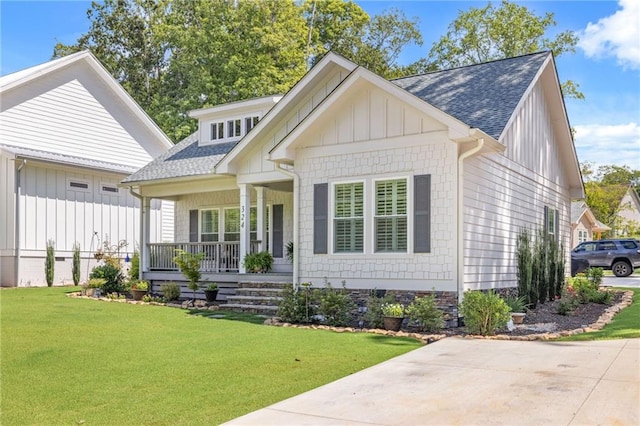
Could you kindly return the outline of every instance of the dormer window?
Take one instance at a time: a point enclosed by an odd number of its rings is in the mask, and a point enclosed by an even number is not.
[[[227,138],[241,137],[241,120],[239,119],[235,119],[233,120],[228,120],[227,123]]]
[[[245,117],[245,134],[249,132],[258,122],[260,117],[256,116],[251,116],[253,117]]]
[[[217,122],[215,123],[211,123],[211,140],[217,140],[224,139],[224,126],[222,122]]]

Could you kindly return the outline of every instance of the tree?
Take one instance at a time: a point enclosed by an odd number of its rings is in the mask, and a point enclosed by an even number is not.
[[[542,16],[537,16],[526,7],[503,0],[499,8],[490,3],[481,8],[472,7],[466,11],[459,12],[458,16],[449,26],[446,35],[433,45],[429,53],[428,59],[423,65],[434,65],[442,69],[462,66],[532,53],[544,50],[551,50],[556,57],[568,52],[573,53],[578,40],[577,36],[570,31],[562,31],[553,38],[544,37],[548,30],[556,25],[553,13],[546,13]],[[562,82],[563,93],[568,96],[580,99],[584,97],[575,81]]]

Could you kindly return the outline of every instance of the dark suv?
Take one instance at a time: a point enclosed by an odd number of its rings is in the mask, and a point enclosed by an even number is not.
[[[625,277],[631,274],[636,267],[640,267],[640,241],[630,238],[628,239],[613,239],[583,242],[573,249],[571,253],[571,273],[572,277],[590,267],[599,267],[612,270],[617,277]]]

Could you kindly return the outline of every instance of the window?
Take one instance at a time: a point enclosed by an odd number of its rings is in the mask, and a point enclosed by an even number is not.
[[[398,180],[378,181],[375,185],[375,195],[376,199],[375,203],[374,230],[375,234],[374,239],[376,252],[407,252],[407,183],[406,179],[396,179]]]
[[[588,232],[585,230],[579,230],[578,233],[578,243],[580,243],[584,242],[588,240]]]
[[[201,210],[201,219],[200,242],[215,242],[219,241],[219,210],[215,209],[210,210]]]
[[[362,253],[364,245],[364,185],[361,181],[357,183],[339,184],[334,185],[334,252],[339,253]]]
[[[229,208],[224,210],[224,241],[240,241],[240,208]]]
[[[228,120],[227,123],[227,138],[241,137],[241,121],[240,119],[236,119],[234,120]]]
[[[547,232],[552,235],[555,234],[556,224],[555,210],[550,210],[548,211],[547,224]]]
[[[260,117],[256,116],[251,116],[253,117],[245,117],[245,134],[249,132],[258,122]]]
[[[210,139],[213,140],[217,140],[224,139],[224,126],[222,122],[211,123],[211,134]]]
[[[250,240],[252,241],[256,241],[258,240],[257,235],[257,223],[258,225],[257,216],[257,207],[251,207],[250,210]]]
[[[621,245],[622,245],[624,249],[637,249],[638,247],[638,245],[633,241],[621,241]]]

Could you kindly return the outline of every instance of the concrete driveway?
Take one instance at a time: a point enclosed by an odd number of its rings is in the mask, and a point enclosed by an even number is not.
[[[447,338],[326,385],[231,421],[229,425],[541,425],[640,425],[640,339],[585,342],[506,341]]]
[[[604,286],[625,287],[640,288],[640,275],[635,273],[627,277],[623,277],[607,276],[603,277],[602,285]]]

